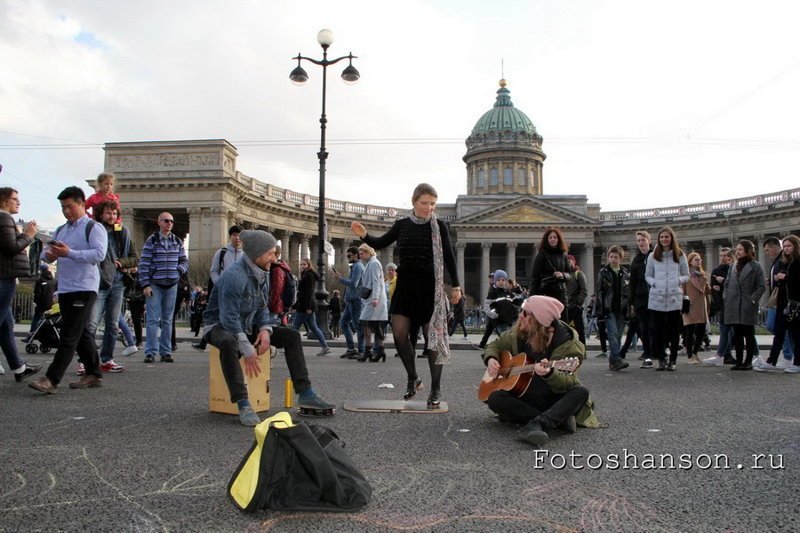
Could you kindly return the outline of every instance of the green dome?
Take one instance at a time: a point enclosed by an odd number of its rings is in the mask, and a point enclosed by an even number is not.
[[[478,120],[473,129],[470,136],[479,135],[494,132],[501,133],[499,132],[525,133],[532,136],[537,136],[536,130],[532,122],[526,114],[514,107],[510,97],[510,92],[506,87],[506,83],[504,79],[499,82],[501,87],[497,92],[497,96],[496,101],[492,109],[487,112]]]

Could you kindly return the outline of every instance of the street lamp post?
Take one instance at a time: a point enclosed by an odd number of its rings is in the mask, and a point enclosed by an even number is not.
[[[341,74],[342,79],[347,83],[351,84],[357,82],[360,77],[358,70],[352,65],[352,60],[357,57],[350,54],[331,60],[327,59],[327,51],[333,41],[333,31],[326,29],[318,31],[317,39],[323,50],[323,56],[322,60],[305,57],[299,54],[293,59],[299,61],[297,66],[290,74],[290,80],[297,85],[303,85],[308,79],[308,75],[301,65],[302,59],[323,67],[322,90],[322,110],[320,119],[321,139],[320,149],[318,153],[319,165],[318,246],[317,255],[317,266],[319,275],[315,295],[318,301],[318,311],[317,322],[326,338],[330,338],[330,332],[328,326],[328,305],[326,300],[328,295],[325,282],[326,266],[324,259],[326,236],[325,208],[326,200],[325,191],[326,169],[326,160],[328,156],[326,149],[326,97],[327,67],[348,58],[349,64]]]

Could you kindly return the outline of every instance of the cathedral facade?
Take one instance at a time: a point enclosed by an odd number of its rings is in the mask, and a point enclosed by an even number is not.
[[[543,195],[543,140],[526,114],[514,107],[503,79],[493,107],[479,119],[466,141],[466,194],[459,196],[454,204],[437,204],[437,215],[448,223],[457,256],[457,268],[467,297],[480,303],[488,290],[488,275],[500,267],[523,286],[527,284],[536,248],[546,227],[558,226],[588,279],[590,290],[607,248],[614,244],[634,252],[634,232],[643,228],[653,234],[666,224],[674,227],[684,248],[701,252],[707,271],[717,265],[718,249],[744,237],[753,241],[761,251],[763,238],[800,232],[800,188],[702,204],[667,206],[655,209],[603,212],[598,204],[590,204],[585,195]],[[123,198],[123,217],[138,245],[154,228],[158,213],[166,209],[175,217],[175,233],[188,236],[189,257],[211,256],[227,239],[227,228],[234,223],[270,231],[282,242],[284,257],[296,271],[300,257],[317,258],[317,197],[305,192],[279,188],[236,171],[237,149],[226,140],[106,143],[104,169],[117,174],[117,191]],[[345,271],[344,252],[354,241],[348,222],[359,219],[371,233],[383,234],[397,218],[408,214],[404,209],[327,199],[328,236],[335,264]],[[390,247],[378,255],[384,265],[393,260],[394,252]]]

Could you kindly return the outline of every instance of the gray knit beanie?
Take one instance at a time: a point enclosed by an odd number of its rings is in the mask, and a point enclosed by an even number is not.
[[[242,242],[242,249],[251,261],[254,261],[265,253],[276,247],[277,242],[273,235],[263,230],[245,230],[240,233],[240,238]]]

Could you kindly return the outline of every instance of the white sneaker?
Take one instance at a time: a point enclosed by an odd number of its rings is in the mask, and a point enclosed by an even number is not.
[[[136,345],[132,344],[124,349],[122,352],[123,357],[124,356],[129,356],[138,352],[139,350]]]
[[[4,375],[5,374],[5,370],[3,366],[0,363],[0,375]]]
[[[714,356],[709,358],[703,359],[702,363],[705,365],[710,366],[724,366],[724,358],[720,356]]]
[[[767,361],[761,358],[763,357],[759,356],[755,357],[752,363],[753,368],[757,368],[765,364],[767,364]]]
[[[790,359],[786,359],[784,356],[779,357],[776,367],[780,369],[785,369],[791,366],[792,366],[792,360]]]
[[[761,365],[757,366],[754,365],[754,370],[761,372],[777,372],[781,370],[781,369],[775,366],[768,363],[762,363]]]
[[[792,365],[784,369],[784,373],[796,374],[800,373],[800,366],[792,364]]]

